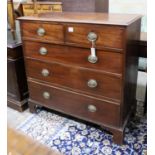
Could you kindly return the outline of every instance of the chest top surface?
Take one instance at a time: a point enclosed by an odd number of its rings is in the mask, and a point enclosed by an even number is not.
[[[127,26],[134,22],[142,17],[141,15],[129,14],[118,14],[100,13],[90,13],[68,12],[63,12],[61,13],[43,13],[38,15],[32,16],[26,16],[18,18],[20,20],[40,21],[51,22],[57,22],[74,23],[78,23],[93,24],[114,25]]]

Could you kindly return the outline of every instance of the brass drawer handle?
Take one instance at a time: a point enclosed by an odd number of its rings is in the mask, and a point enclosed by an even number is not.
[[[50,99],[50,93],[48,92],[43,92],[43,95],[44,99]]]
[[[47,50],[45,47],[41,47],[39,51],[40,54],[42,55],[46,55],[48,51]]]
[[[96,51],[95,44],[98,37],[96,33],[94,32],[89,32],[88,36],[87,37],[88,40],[92,43],[92,47],[90,49],[91,54],[88,56],[88,61],[91,63],[96,63],[98,61],[98,57],[96,55]]]
[[[44,36],[45,34],[45,29],[43,28],[38,28],[37,32],[38,36]]]
[[[98,61],[98,57],[96,56],[89,55],[88,58],[88,60],[89,62],[94,64]]]
[[[96,106],[92,105],[89,105],[88,107],[88,111],[91,112],[96,112],[97,110]]]
[[[97,35],[95,32],[89,32],[87,38],[90,42],[95,42],[96,41],[98,36]]]
[[[87,84],[88,86],[88,87],[92,88],[96,88],[97,86],[98,85],[96,80],[92,79],[90,79]]]
[[[49,71],[47,69],[43,69],[41,72],[41,74],[45,77],[47,77],[49,75]]]

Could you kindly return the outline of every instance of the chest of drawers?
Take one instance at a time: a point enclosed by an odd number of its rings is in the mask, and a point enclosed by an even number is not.
[[[135,94],[137,77],[137,52],[135,44],[135,41],[139,39],[141,18],[140,16],[132,15],[107,14],[103,13],[66,13],[41,14],[37,17],[22,17],[20,18],[25,61],[30,97],[29,101],[30,111],[34,113],[37,105],[46,107],[99,125],[113,133],[114,142],[121,144],[123,140],[124,129],[130,117],[136,106]]]

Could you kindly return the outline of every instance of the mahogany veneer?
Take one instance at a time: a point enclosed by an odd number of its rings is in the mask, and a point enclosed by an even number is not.
[[[123,140],[124,129],[131,115],[134,111],[136,106],[135,94],[136,88],[138,62],[137,51],[135,42],[140,39],[140,32],[141,16],[133,15],[107,14],[105,13],[67,13],[41,14],[34,17],[20,17],[24,51],[24,55],[26,64],[26,68],[30,97],[29,103],[31,112],[35,112],[36,106],[44,106],[90,122],[98,124],[113,133],[114,137],[114,142],[121,144]],[[87,57],[94,55],[90,49],[92,45],[96,50],[95,56],[98,56],[95,61]],[[91,31],[91,39],[97,35],[96,41],[88,41],[88,35]]]
[[[21,111],[25,110],[28,106],[28,89],[25,71],[25,67],[24,63],[23,52],[21,43],[20,36],[16,35],[16,40],[13,40],[13,36],[12,36],[10,31],[8,31],[7,34],[7,105],[12,108],[17,109],[15,110]],[[18,34],[19,31],[15,32]]]
[[[53,62],[57,62],[63,64],[77,65],[81,67],[90,68],[92,68],[96,70],[101,70],[108,73],[118,75],[116,76],[121,76],[123,63],[123,55],[120,53],[108,52],[108,50],[98,50],[97,53],[99,59],[98,63],[94,64],[89,63],[87,59],[87,58],[90,53],[90,49],[86,48],[81,48],[69,46],[58,45],[43,43],[40,44],[39,42],[29,41],[25,41],[24,44],[25,44],[24,49],[25,47],[25,57],[29,58],[30,57],[34,57],[32,58],[37,59],[48,62],[52,61]],[[48,57],[40,54],[39,52],[33,52],[35,51],[39,51],[41,46],[41,45],[47,49],[48,53]]]

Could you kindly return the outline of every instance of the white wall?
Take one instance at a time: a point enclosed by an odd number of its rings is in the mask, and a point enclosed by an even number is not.
[[[146,17],[147,13],[147,0],[109,0],[109,12],[114,13],[128,13],[137,14],[141,14],[145,17],[142,18],[142,24],[141,31],[143,32],[147,32],[147,15]]]

